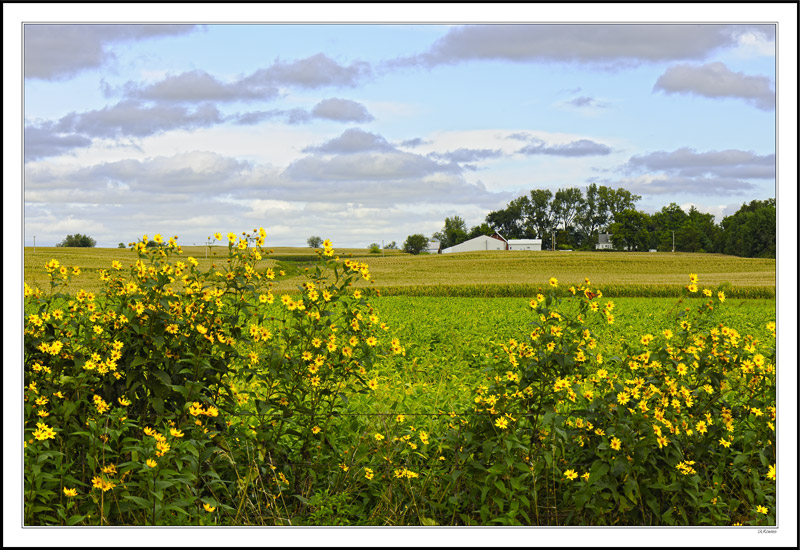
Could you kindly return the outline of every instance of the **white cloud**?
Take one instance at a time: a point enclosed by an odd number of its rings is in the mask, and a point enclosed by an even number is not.
[[[392,151],[396,149],[382,136],[356,128],[352,128],[345,131],[339,136],[316,146],[309,146],[303,150],[307,152],[312,152],[342,154],[370,151]]]
[[[368,122],[375,119],[360,102],[338,98],[330,98],[321,101],[312,109],[311,115],[317,118],[326,119],[343,122]]]
[[[519,62],[579,62],[610,68],[643,62],[703,59],[718,48],[734,46],[738,43],[738,35],[752,29],[764,33],[769,32],[768,26],[693,24],[538,24],[517,25],[498,24],[494,25],[467,25],[453,28],[443,37],[435,42],[427,52],[416,56],[392,60],[387,65],[434,65],[481,59],[500,59]]]
[[[367,62],[355,61],[347,66],[341,65],[324,54],[320,53],[304,59],[288,62],[277,60],[269,67],[257,70],[251,75],[242,79],[240,83],[247,86],[253,85],[258,86],[279,84],[312,89],[327,86],[344,86],[353,87],[372,75],[372,69]]]
[[[753,76],[738,72],[731,71],[726,65],[720,62],[714,62],[708,64],[697,66],[682,64],[670,66],[659,78],[655,84],[653,90],[668,93],[689,93],[711,98],[736,98],[746,100],[761,110],[775,110],[775,91],[770,78],[763,76]]]
[[[751,151],[732,150],[697,152],[687,146],[673,151],[660,151],[631,157],[625,168],[626,171],[656,170],[675,175],[691,177],[698,176],[735,177],[741,178],[774,179],[776,173],[775,154],[758,155]]]
[[[740,34],[738,38],[738,47],[734,51],[735,55],[743,58],[762,57],[774,57],[776,50],[775,38],[774,31],[770,33],[759,32],[758,30],[752,30]]]
[[[74,24],[25,24],[24,29],[24,62],[25,78],[56,80],[68,78],[84,70],[98,68],[107,64],[115,58],[112,46],[118,43],[191,33],[196,29],[196,25],[128,25]]]

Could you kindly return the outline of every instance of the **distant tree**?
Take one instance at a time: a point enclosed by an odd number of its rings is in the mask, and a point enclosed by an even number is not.
[[[650,234],[647,228],[649,224],[649,216],[645,213],[631,209],[627,209],[615,214],[613,223],[609,225],[609,230],[614,249],[618,250],[639,251],[644,251],[648,250],[650,241]]]
[[[584,201],[580,188],[568,188],[566,189],[559,189],[555,194],[551,204],[551,208],[558,223],[560,223],[565,230],[572,225],[575,217],[584,205]]]
[[[675,233],[675,247],[676,251],[688,252],[711,252],[715,251],[715,242],[719,228],[714,222],[714,215],[707,213],[702,213],[692,206],[687,214],[685,219],[681,225]]]
[[[507,239],[512,238],[523,238],[529,236],[526,231],[526,215],[530,208],[530,204],[527,196],[522,196],[513,200],[503,209],[491,212],[486,217],[487,224],[494,228]]]
[[[125,244],[123,242],[119,242],[121,243],[118,243],[118,248],[126,248]]]
[[[375,254],[379,254],[381,250],[381,246],[376,243],[372,243],[366,248],[368,248],[370,253]]]
[[[600,199],[600,195],[598,187],[594,182],[587,187],[582,209],[575,216],[575,222],[576,228],[580,235],[583,244],[583,248],[590,248],[597,243],[597,233],[608,224],[609,219],[609,215],[606,204]]]
[[[318,248],[322,246],[323,240],[321,237],[317,236],[312,236],[307,239],[307,243],[309,247],[314,248]]]
[[[495,231],[493,229],[489,224],[485,222],[479,225],[475,226],[471,228],[467,235],[467,239],[472,239],[481,236],[489,236],[493,235]]]
[[[454,246],[467,240],[467,228],[466,223],[461,217],[456,215],[451,218],[449,217],[445,218],[444,228],[441,231],[434,233],[433,238],[440,241],[442,248]]]
[[[75,234],[73,235],[67,235],[61,242],[56,245],[58,247],[87,247],[91,248],[96,246],[96,240],[86,235],[80,234]]]
[[[403,247],[403,251],[412,254],[416,255],[423,251],[427,247],[428,243],[428,239],[423,235],[419,234],[415,234],[407,237]]]
[[[718,250],[724,253],[738,256],[776,258],[776,202],[773,197],[764,201],[758,200],[752,201],[748,204],[743,204],[735,214],[723,218],[718,243]]]
[[[384,246],[384,249],[389,249],[394,250],[398,249],[398,246],[396,242],[394,241],[393,241],[388,244]]]
[[[655,248],[661,251],[673,251],[673,246],[674,232],[679,231],[687,219],[687,214],[676,203],[672,202],[651,216],[651,248]]]
[[[615,215],[625,210],[635,210],[635,205],[637,201],[641,200],[641,196],[633,194],[629,191],[622,188],[615,189],[604,186],[599,186],[597,190],[598,194],[598,199],[607,213],[609,223],[613,221]]]
[[[542,247],[546,249],[551,247],[551,234],[555,224],[554,214],[551,209],[552,192],[548,189],[535,189],[530,191],[530,196],[526,213],[526,220],[525,224],[529,229],[530,237],[537,237],[543,240]]]

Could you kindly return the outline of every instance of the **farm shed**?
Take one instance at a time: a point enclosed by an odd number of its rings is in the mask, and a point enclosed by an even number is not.
[[[608,249],[609,250],[613,248],[611,241],[611,235],[607,233],[600,233],[598,236],[598,242],[595,246],[596,250],[604,250]]]
[[[442,252],[441,245],[440,241],[434,239],[430,239],[424,251],[430,254],[439,254]]]
[[[482,235],[448,248],[443,249],[441,253],[446,253],[491,250],[508,250],[508,244],[506,240],[497,233],[491,236]]]
[[[510,239],[507,241],[508,245],[508,250],[523,250],[542,251],[542,239]]]

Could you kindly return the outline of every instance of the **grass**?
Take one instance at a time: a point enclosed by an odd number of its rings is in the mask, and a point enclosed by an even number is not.
[[[688,273],[697,273],[703,286],[712,287],[727,282],[744,297],[774,297],[776,281],[776,260],[744,258],[717,254],[682,253],[568,252],[516,252],[494,251],[412,256],[393,249],[377,256],[366,249],[341,249],[336,251],[342,257],[349,255],[369,265],[374,287],[383,289],[385,294],[457,296],[524,296],[554,275],[564,285],[582,282],[586,276],[607,295],[630,296],[652,295],[674,296],[687,281]],[[99,270],[109,268],[112,261],[117,260],[128,266],[136,257],[129,249],[39,248],[35,252],[26,247],[24,260],[25,282],[46,289],[48,279],[42,265],[53,257],[68,266],[80,266],[83,273],[73,279],[70,290],[94,291],[100,288]],[[303,281],[302,270],[313,265],[315,256],[311,248],[275,248],[262,265],[287,272],[275,285],[275,291],[292,291]],[[184,247],[184,256],[194,256],[199,262],[199,270],[205,270],[213,263],[222,265],[228,252],[224,247],[202,247]]]

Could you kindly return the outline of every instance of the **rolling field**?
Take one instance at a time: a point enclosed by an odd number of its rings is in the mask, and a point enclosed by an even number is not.
[[[774,296],[776,280],[776,261],[772,259],[754,259],[712,254],[680,253],[568,252],[508,252],[496,251],[414,256],[395,251],[385,251],[382,255],[369,254],[366,249],[342,249],[335,252],[342,257],[351,257],[369,265],[373,282],[359,281],[358,285],[384,289],[382,294],[425,295],[490,295],[482,286],[505,287],[498,295],[526,296],[553,276],[566,284],[578,284],[587,277],[607,294],[606,288],[612,287],[632,289],[632,295],[649,295],[648,288],[656,295],[667,288],[678,295],[688,273],[697,273],[703,284],[713,286],[728,282],[733,287],[758,292],[754,297]],[[38,248],[34,254],[30,247],[25,250],[25,282],[45,288],[47,277],[42,265],[53,257],[68,266],[79,266],[83,273],[73,278],[70,289],[94,291],[100,287],[98,275],[100,269],[108,269],[112,261],[117,260],[127,265],[135,261],[136,255],[127,249]],[[309,248],[277,248],[261,262],[260,267],[286,271],[286,276],[276,278],[275,289],[279,291],[294,291],[303,280],[303,268],[314,265],[315,252]],[[220,247],[184,247],[184,257],[192,256],[199,261],[198,269],[204,270],[213,265],[224,265],[228,249]]]

